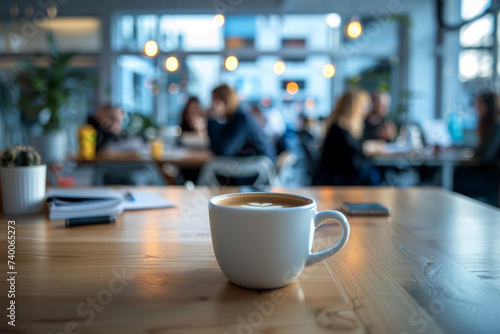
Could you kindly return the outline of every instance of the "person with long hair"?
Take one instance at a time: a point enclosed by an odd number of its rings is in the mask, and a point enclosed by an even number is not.
[[[203,113],[201,110],[199,100],[197,97],[190,97],[183,110],[181,116],[181,123],[180,125],[182,132],[193,132],[202,133],[205,129],[205,122]]]
[[[498,206],[499,204],[500,166],[500,97],[496,94],[490,91],[485,91],[476,96],[475,101],[475,106],[478,113],[479,121],[477,130],[478,138],[478,148],[476,149],[475,156],[476,163],[472,166],[462,166],[456,169],[454,177],[454,190],[457,192],[493,205]]]
[[[365,91],[357,89],[350,89],[342,95],[333,111],[327,120],[327,127],[326,136],[323,145],[319,165],[313,181],[314,185],[375,185],[380,183],[380,175],[377,170],[366,161],[363,153],[361,140],[363,133],[364,122],[370,101],[370,97]]]
[[[216,155],[225,156],[241,156],[264,155],[274,160],[276,155],[273,143],[272,138],[265,133],[254,118],[239,110],[239,100],[236,92],[227,85],[221,85],[213,90],[212,95],[212,107],[208,113],[207,132],[210,139],[210,145],[212,150]]]
[[[478,128],[478,140],[479,144],[475,154],[480,160],[482,164],[488,164],[496,162],[495,160],[499,158],[500,140],[500,97],[496,94],[489,91],[485,91],[477,96],[475,100],[475,105],[478,112],[479,119]]]

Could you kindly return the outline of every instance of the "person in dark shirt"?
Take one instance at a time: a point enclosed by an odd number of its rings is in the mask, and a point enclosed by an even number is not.
[[[475,100],[475,105],[479,116],[478,133],[479,145],[475,152],[476,165],[472,166],[461,166],[456,169],[454,176],[454,190],[457,192],[493,205],[499,206],[500,167],[500,98],[497,94],[487,91],[478,95]]]
[[[490,92],[485,92],[476,97],[476,106],[479,116],[478,133],[479,141],[479,145],[476,151],[476,156],[482,164],[486,165],[498,163],[500,156],[500,98],[497,94]]]
[[[111,105],[107,105],[98,109],[94,117],[89,117],[87,123],[93,126],[97,133],[96,150],[99,150],[103,148],[111,142],[115,142],[119,140],[122,133],[122,128],[125,115],[123,109]]]
[[[248,156],[263,155],[268,157],[274,161],[276,156],[275,149],[273,146],[273,138],[265,133],[254,118],[246,114],[239,109],[239,101],[236,92],[226,85],[222,85],[214,89],[212,93],[213,106],[208,113],[207,132],[210,139],[210,146],[212,150],[216,155],[225,156]]]
[[[394,140],[396,133],[396,128],[393,122],[387,119],[387,116],[391,98],[388,93],[377,91],[371,93],[371,110],[368,114],[364,122],[365,122],[363,134],[363,140],[383,140],[389,142]]]
[[[381,182],[380,175],[377,170],[366,161],[363,152],[361,138],[363,132],[364,120],[369,103],[369,95],[363,90],[352,89],[343,94],[327,121],[327,132],[322,149],[319,165],[315,176],[313,180],[313,185],[375,185]]]

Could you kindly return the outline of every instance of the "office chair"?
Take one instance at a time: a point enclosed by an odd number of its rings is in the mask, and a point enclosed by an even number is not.
[[[166,185],[166,182],[160,170],[156,164],[152,162],[102,162],[97,164],[94,176],[93,185]]]
[[[297,155],[288,151],[284,151],[277,156],[276,165],[279,180],[281,185],[285,185],[293,181],[294,173],[293,169],[296,164],[298,160]]]
[[[240,185],[246,185],[259,186],[263,185],[278,186],[279,182],[274,164],[267,156],[251,156],[249,157],[218,157],[203,166],[197,181],[197,185],[221,186],[220,177],[225,178],[248,181],[250,178],[256,178],[249,184],[237,184]]]

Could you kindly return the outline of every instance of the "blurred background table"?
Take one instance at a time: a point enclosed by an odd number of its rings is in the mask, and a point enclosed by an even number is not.
[[[78,157],[72,158],[78,165],[86,165],[92,167],[96,165],[108,163],[121,164],[125,165],[127,164],[131,165],[141,163],[145,164],[152,163],[156,164],[168,184],[174,184],[177,176],[180,170],[199,170],[208,162],[212,161],[214,157],[213,153],[207,149],[189,147],[183,148],[177,148],[170,150],[166,150],[160,159],[153,158],[149,149],[146,147],[140,151],[129,151],[103,150],[97,153],[95,159],[91,160],[83,160]],[[88,182],[92,182],[93,176],[91,176]],[[89,172],[93,175],[93,171]]]
[[[297,281],[282,289],[271,291],[246,290],[233,285],[226,280],[216,262],[211,245],[207,205],[210,196],[240,190],[236,188],[196,188],[192,191],[179,187],[147,188],[177,203],[177,208],[126,212],[113,224],[65,228],[62,221],[49,222],[44,215],[16,217],[16,260],[18,269],[16,301],[18,321],[15,332],[63,332],[68,324],[87,333],[192,333],[237,333],[243,321],[251,332],[322,333],[330,332],[355,333],[495,333],[500,327],[498,308],[500,301],[500,210],[438,188],[413,188],[407,189],[350,187],[302,188],[288,191],[316,199],[319,210],[337,209],[343,201],[378,201],[390,207],[393,213],[388,217],[350,217],[351,237],[345,249],[336,256],[306,269]],[[316,230],[313,249],[327,248],[339,236],[340,230],[334,222],[328,222]],[[89,307],[85,306],[89,299],[106,301],[90,322]],[[7,256],[5,228],[0,231],[3,257]],[[0,328],[1,333],[15,333],[2,321]],[[109,287],[112,283],[124,289],[111,294]],[[1,225],[14,217],[0,216]],[[262,311],[257,305],[266,305],[268,311]]]
[[[179,167],[201,167],[206,163],[213,159],[212,151],[199,149],[177,148],[170,151],[165,151],[161,159],[153,159],[149,151],[141,152],[120,152],[103,150],[97,154],[95,160],[89,162],[115,161],[122,162],[150,161],[153,160],[160,164],[164,164],[166,163],[175,165]]]
[[[437,167],[441,169],[440,184],[444,189],[453,190],[454,170],[457,166],[465,163],[472,164],[473,162],[473,152],[469,149],[447,149],[442,151],[429,153],[425,152],[412,150],[407,152],[387,153],[381,152],[371,157],[371,160],[374,166],[403,168],[424,166],[433,167]]]

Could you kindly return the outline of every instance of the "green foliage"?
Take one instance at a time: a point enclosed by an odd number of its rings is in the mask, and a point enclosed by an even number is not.
[[[78,73],[70,72],[69,65],[76,53],[59,53],[56,47],[53,39],[49,34],[48,38],[52,52],[48,55],[37,54],[32,62],[23,62],[21,65],[22,68],[14,82],[20,86],[20,96],[17,106],[28,118],[39,118],[42,112],[47,114],[47,122],[43,124],[44,130],[60,129],[62,127],[61,120],[61,107],[67,104],[69,96],[73,89],[68,83],[72,80],[86,80],[83,76]],[[48,67],[40,67],[33,65],[38,61],[48,59],[49,63]]]
[[[1,166],[6,167],[32,166],[40,165],[41,161],[41,158],[38,152],[29,146],[18,145],[14,145],[5,149],[5,150],[0,153]]]
[[[0,75],[0,113],[6,114],[7,112],[11,112],[15,105],[14,96],[14,94],[11,85],[10,85],[8,80],[2,75],[1,77]]]
[[[158,138],[160,135],[160,127],[148,117],[139,113],[130,113],[129,116],[128,122],[125,122],[125,126],[123,130],[124,137],[131,138],[138,136],[142,136],[148,139]]]

